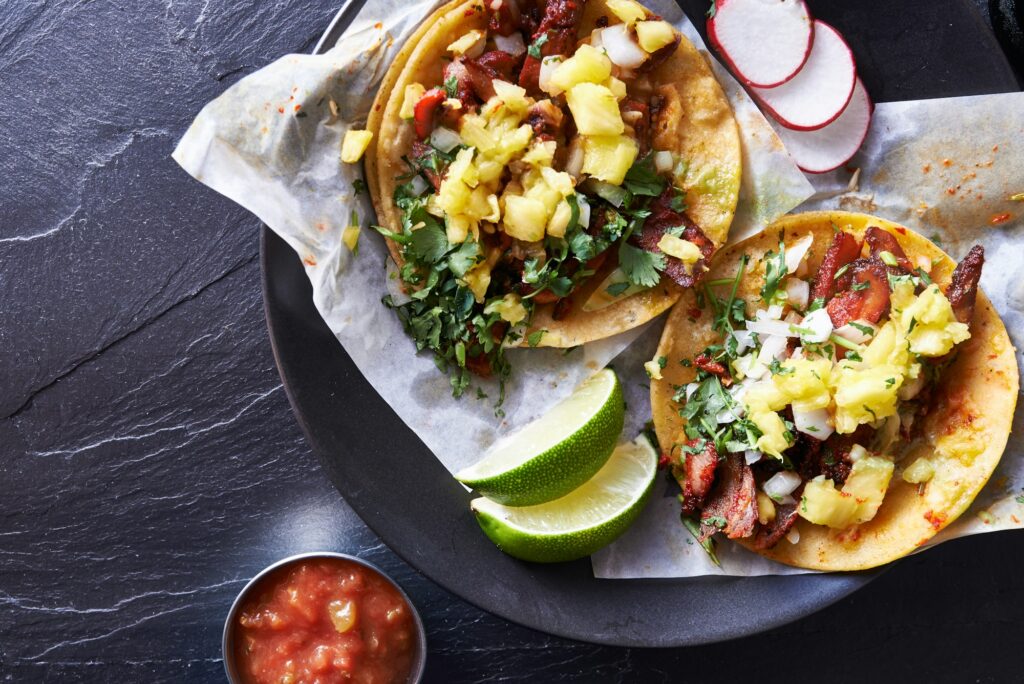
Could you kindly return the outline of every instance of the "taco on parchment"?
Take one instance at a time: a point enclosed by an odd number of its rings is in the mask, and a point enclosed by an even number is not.
[[[841,212],[814,212],[784,217],[762,233],[723,250],[716,257],[701,290],[687,290],[666,321],[651,386],[652,411],[658,439],[680,487],[684,521],[703,543],[719,532],[763,555],[790,565],[819,570],[854,570],[878,566],[919,548],[965,511],[993,472],[1007,443],[1018,392],[1018,373],[1014,350],[1002,321],[978,285],[984,260],[983,248],[975,245],[958,265],[931,241],[897,224],[866,215]]]
[[[571,347],[626,331],[662,313],[704,276],[710,256],[726,241],[740,186],[741,152],[737,125],[729,103],[703,55],[670,25],[632,0],[469,0],[448,3],[430,15],[405,46],[384,79],[367,124],[374,137],[366,154],[367,183],[403,290],[413,299],[395,307],[420,349],[429,349],[456,371],[456,393],[468,380],[468,373],[505,375],[508,369],[501,350],[509,346]]]

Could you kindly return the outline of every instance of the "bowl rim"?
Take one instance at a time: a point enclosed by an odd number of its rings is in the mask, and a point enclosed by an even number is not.
[[[426,630],[419,611],[407,593],[391,576],[378,566],[371,562],[347,553],[331,551],[311,551],[291,555],[278,560],[262,569],[246,583],[233,600],[225,619],[221,641],[222,655],[226,678],[232,684],[242,684],[235,660],[234,638],[236,630],[236,619],[241,606],[253,588],[269,575],[283,567],[311,559],[330,559],[350,561],[374,572],[395,588],[411,610],[416,631],[417,652],[408,679],[409,684],[422,682],[427,656]]]

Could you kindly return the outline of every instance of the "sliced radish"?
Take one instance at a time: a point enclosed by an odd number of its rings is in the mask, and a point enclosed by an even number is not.
[[[707,22],[708,37],[723,58],[738,77],[748,85],[765,88],[777,87],[797,75],[807,60],[812,48],[814,33],[811,17],[804,0],[718,0],[715,16]]]
[[[858,78],[851,101],[840,117],[826,127],[812,131],[795,131],[779,126],[774,126],[787,151],[801,169],[810,173],[822,173],[836,169],[846,163],[860,148],[868,132],[871,118],[872,104],[862,83]]]
[[[814,25],[815,36],[812,50],[805,64],[792,79],[775,88],[750,88],[751,92],[765,110],[784,126],[797,130],[814,130],[824,127],[840,116],[850,100],[855,86],[856,72],[853,54],[846,42],[834,28],[816,19]]]

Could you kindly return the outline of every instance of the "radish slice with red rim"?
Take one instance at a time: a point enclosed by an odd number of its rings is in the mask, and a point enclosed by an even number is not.
[[[814,34],[811,15],[803,0],[718,0],[715,15],[707,22],[708,38],[738,78],[748,85],[766,88],[779,86],[795,76],[807,60],[812,48]]]
[[[840,167],[856,154],[866,138],[869,128],[872,110],[872,103],[861,81],[857,78],[852,98],[846,108],[837,119],[825,127],[811,131],[794,131],[781,126],[774,126],[787,151],[802,170],[811,173],[823,173]]]
[[[780,86],[773,88],[749,88],[752,94],[769,114],[784,126],[797,130],[813,130],[824,127],[836,119],[844,110],[852,95],[856,78],[856,69],[853,54],[845,40],[833,27],[819,20],[814,20],[815,38],[809,58],[796,76]]]

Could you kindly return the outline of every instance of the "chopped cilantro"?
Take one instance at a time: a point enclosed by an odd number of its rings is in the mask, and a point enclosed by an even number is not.
[[[716,542],[711,536],[699,543],[708,555],[710,559],[716,566],[720,566],[720,562],[716,554]],[[696,521],[689,517],[681,516],[681,521],[694,538],[699,540],[701,535],[699,525]]]
[[[874,328],[868,325],[861,324],[854,321],[850,321],[849,325],[862,333],[866,335],[873,336],[875,332]]]
[[[631,283],[641,287],[652,287],[658,284],[660,277],[660,271],[664,269],[666,264],[665,255],[646,251],[624,242],[619,248],[619,265]]]
[[[632,285],[627,281],[610,284],[606,289],[606,293],[613,297],[618,297]]]
[[[1016,496],[1015,499],[1016,503],[1024,504],[1024,494]]]
[[[805,496],[801,496],[801,511],[805,513],[808,512],[807,505],[807,497]]]
[[[458,80],[454,75],[444,80],[444,90],[449,98],[455,98],[458,94]]]
[[[785,247],[784,243],[780,238],[779,245],[779,250],[777,254],[769,250],[765,256],[765,280],[760,292],[762,300],[767,303],[771,303],[775,298],[782,280],[788,272],[785,262]]]
[[[883,263],[889,266],[894,267],[898,266],[898,262],[894,254],[889,251],[884,250],[879,253],[879,257]]]
[[[842,276],[850,269],[851,264],[847,264],[838,269],[833,278],[834,280],[838,280]]]
[[[706,13],[706,17],[710,19],[715,17],[717,12],[716,0],[711,0],[710,6]]]
[[[661,195],[667,184],[665,179],[658,175],[654,168],[653,153],[649,153],[640,159],[636,160],[627,172],[622,185],[634,195],[655,197]]]
[[[724,517],[720,516],[707,516],[709,517],[701,518],[701,523],[717,527],[720,529],[724,529],[727,525],[727,521]]]
[[[533,348],[538,346],[543,336],[547,331],[546,329],[541,329],[529,334],[527,337],[527,342],[529,347]]]
[[[354,194],[358,195],[362,194],[365,190],[366,186],[364,181],[362,178],[358,178],[353,181],[352,186]]]
[[[769,369],[772,375],[780,375],[782,376],[796,372],[792,367],[784,367],[778,359],[772,359],[769,365]]]
[[[665,356],[660,356],[657,358],[657,362],[660,368],[663,369],[666,367],[667,363],[667,357]]]
[[[544,33],[535,40],[529,47],[527,51],[529,56],[539,60],[543,57],[541,49],[549,40],[549,33]]]

